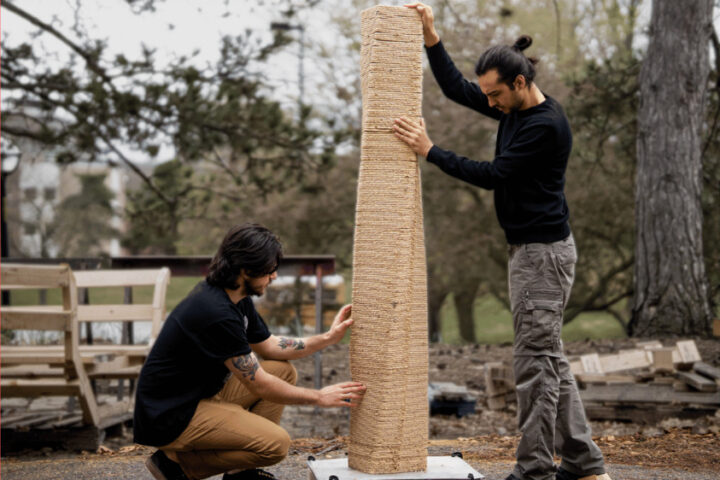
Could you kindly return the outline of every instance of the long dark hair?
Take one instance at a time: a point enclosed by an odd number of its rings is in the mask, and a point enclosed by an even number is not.
[[[272,273],[277,269],[282,257],[282,246],[277,237],[269,229],[257,224],[243,224],[232,227],[226,235],[212,260],[206,280],[208,284],[224,288],[233,289],[238,288],[237,279],[243,269],[251,277],[260,277]]]
[[[480,57],[476,65],[475,72],[477,76],[481,76],[491,70],[496,69],[498,72],[499,80],[509,85],[510,89],[514,89],[513,83],[518,75],[523,75],[526,81],[527,86],[531,85],[535,77],[535,64],[539,61],[532,57],[526,57],[522,52],[532,44],[532,37],[524,35],[517,39],[513,46],[503,45],[494,46],[485,51]]]

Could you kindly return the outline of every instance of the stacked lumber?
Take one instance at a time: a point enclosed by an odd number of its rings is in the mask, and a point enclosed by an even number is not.
[[[514,375],[512,368],[499,362],[489,362],[484,365],[484,373],[488,408],[491,410],[501,410],[507,407],[507,403],[516,402]]]
[[[638,343],[636,348],[606,355],[586,354],[571,362],[571,369],[580,388],[580,394],[589,418],[599,420],[632,421],[639,423],[653,423],[666,417],[694,418],[714,413],[720,406],[720,369],[703,363],[694,340],[677,341],[674,347],[665,347],[658,341]]]

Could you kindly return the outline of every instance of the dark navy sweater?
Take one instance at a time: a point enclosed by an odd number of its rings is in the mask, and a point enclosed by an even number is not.
[[[572,145],[572,137],[568,121],[560,104],[547,95],[544,102],[531,108],[506,114],[489,106],[487,98],[478,85],[463,78],[440,42],[426,49],[432,71],[444,94],[452,100],[499,121],[494,158],[491,162],[471,160],[433,145],[426,159],[450,175],[485,189],[494,190],[495,209],[500,224],[504,230],[508,243],[517,244],[537,242],[548,243],[564,239],[570,234],[569,212],[564,193],[565,172]]]

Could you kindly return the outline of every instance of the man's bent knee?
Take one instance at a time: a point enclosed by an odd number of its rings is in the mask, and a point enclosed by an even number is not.
[[[277,433],[273,435],[272,439],[268,439],[266,448],[264,448],[262,452],[258,452],[258,454],[265,462],[265,466],[273,465],[280,462],[287,457],[291,440],[289,434],[283,429],[279,427]]]

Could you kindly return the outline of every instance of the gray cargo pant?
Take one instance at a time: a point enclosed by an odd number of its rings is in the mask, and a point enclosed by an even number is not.
[[[533,243],[510,246],[509,269],[509,288],[514,328],[514,371],[517,391],[519,428],[522,435],[516,454],[517,461],[513,475],[522,480],[553,480],[556,469],[553,460],[554,451],[562,458],[561,468],[578,475],[601,474],[605,472],[602,453],[591,438],[591,432],[569,363],[563,353],[561,334],[564,307],[567,303],[573,283],[577,256],[573,235],[564,240],[552,243]]]

